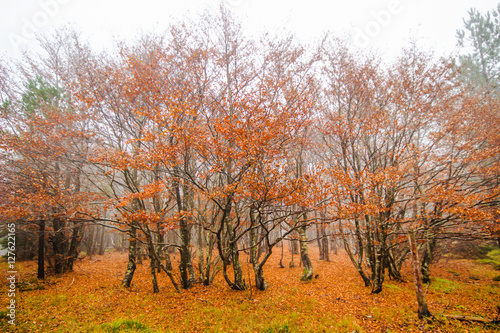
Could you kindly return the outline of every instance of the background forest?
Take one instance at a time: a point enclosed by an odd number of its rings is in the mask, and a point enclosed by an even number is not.
[[[137,283],[150,293],[161,293],[162,281],[168,281],[167,292],[210,286],[220,277],[228,289],[237,291],[266,290],[269,286],[267,274],[276,275],[279,268],[301,267],[297,280],[314,281],[314,277],[344,284],[338,276],[318,276],[311,253],[318,251],[319,260],[355,269],[358,284],[374,295],[385,291],[386,284],[405,280],[403,270],[407,261],[415,275],[417,297],[426,297],[421,285],[430,282],[436,255],[450,249],[471,249],[478,244],[500,246],[499,197],[500,118],[499,71],[500,36],[499,7],[484,15],[472,9],[457,34],[458,41],[472,52],[440,60],[414,46],[389,65],[375,55],[351,51],[344,41],[329,35],[311,45],[302,45],[292,36],[266,34],[257,39],[248,37],[227,9],[173,25],[165,34],[147,34],[133,43],[118,43],[114,51],[95,52],[77,32],[65,30],[40,39],[41,52],[28,54],[19,62],[0,61],[0,220],[5,235],[9,224],[16,225],[16,260],[37,259],[36,280],[75,270],[75,264],[114,249],[127,253],[126,263],[121,265],[119,285],[131,290],[139,263],[147,266],[149,284]],[[431,316],[424,299],[418,299],[419,316]],[[344,262],[332,259],[332,251],[345,253]]]

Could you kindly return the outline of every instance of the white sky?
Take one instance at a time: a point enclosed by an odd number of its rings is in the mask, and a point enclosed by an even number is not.
[[[483,13],[494,8],[500,0],[332,0],[170,0],[163,1],[153,0],[130,1],[106,0],[0,0],[0,56],[17,57],[21,48],[29,49],[36,45],[35,34],[46,34],[63,25],[68,25],[81,32],[84,37],[99,48],[111,45],[114,39],[134,38],[142,32],[164,30],[168,24],[181,18],[188,13],[195,14],[209,8],[216,10],[221,1],[239,17],[243,25],[250,33],[283,29],[294,33],[302,40],[307,41],[319,38],[323,32],[329,31],[339,37],[351,34],[351,43],[358,49],[374,49],[390,57],[399,54],[400,50],[414,40],[423,47],[434,50],[439,56],[444,52],[454,52],[456,43],[455,31],[463,26],[462,19],[467,16],[467,11],[473,6]]]

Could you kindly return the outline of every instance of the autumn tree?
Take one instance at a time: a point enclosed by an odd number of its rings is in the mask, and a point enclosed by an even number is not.
[[[399,278],[401,266],[409,250],[404,241],[406,225],[410,223],[432,223],[432,212],[439,211],[433,203],[423,203],[426,193],[431,193],[435,187],[434,182],[443,171],[439,159],[434,153],[447,151],[444,136],[451,135],[450,128],[441,127],[442,132],[437,132],[439,120],[447,114],[456,114],[461,95],[453,90],[451,67],[445,63],[432,64],[431,59],[413,49],[406,52],[394,66],[385,73],[374,58],[357,59],[343,46],[337,44],[331,53],[327,51],[324,68],[326,112],[322,125],[323,141],[328,153],[325,157],[331,179],[336,185],[331,187],[333,216],[337,219],[347,253],[367,286],[371,284],[373,293],[381,292],[386,270],[392,278]],[[437,218],[442,223],[451,222],[447,214],[445,219]],[[365,262],[370,272],[365,271]],[[428,244],[433,244],[427,236]],[[433,230],[430,226],[424,230]]]
[[[86,200],[86,196],[80,193],[80,181],[73,164],[75,153],[73,147],[87,138],[79,129],[80,116],[74,113],[62,89],[53,86],[37,76],[27,82],[24,90],[18,98],[9,99],[2,105],[2,119],[5,126],[1,134],[2,146],[4,150],[2,177],[6,187],[6,196],[2,207],[3,215],[12,220],[20,221],[22,227],[30,228],[34,224],[38,224],[39,260],[39,279],[44,277],[44,260],[45,238],[47,237],[52,246],[53,267],[56,273],[61,273],[65,270],[72,269],[80,239],[79,219],[74,215]]]

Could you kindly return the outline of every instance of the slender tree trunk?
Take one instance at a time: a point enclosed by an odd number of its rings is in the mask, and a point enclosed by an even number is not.
[[[299,241],[295,239],[294,239],[292,240],[291,241],[291,249],[292,255],[295,255],[299,254],[299,250],[300,246],[299,245]]]
[[[206,248],[207,256],[205,262],[205,275],[204,273],[205,278],[203,282],[203,284],[207,286],[210,285],[214,276],[215,270],[212,273],[213,266],[212,262],[213,250],[215,243],[215,236],[211,233],[208,237],[207,250]]]
[[[80,244],[82,236],[83,227],[80,223],[76,223],[73,227],[73,233],[71,239],[70,248],[69,246],[67,265],[67,269],[72,271],[74,263],[78,257],[78,248]]]
[[[232,202],[231,198],[228,198],[226,205],[221,218],[221,226],[218,231],[217,236],[219,255],[223,262],[223,275],[228,285],[234,290],[238,290],[242,291],[247,289],[243,275],[243,271],[239,261],[239,256],[238,247],[232,227],[230,219],[230,215],[232,208]],[[227,270],[228,265],[226,262],[228,257],[230,257],[232,261],[232,265],[234,276],[234,282],[228,277]],[[224,230],[228,241],[227,252],[224,247],[222,233]]]
[[[362,265],[363,259],[363,249],[362,240],[360,239],[361,235],[359,231],[359,224],[355,220],[356,231],[357,243],[360,247],[358,253],[358,258],[356,261],[355,255],[352,250],[351,246],[348,239],[347,239],[342,226],[342,223],[339,223],[339,229],[342,236],[343,244],[344,242],[344,247],[352,263],[360,275],[363,280],[365,287],[371,286],[371,282],[363,269]]]
[[[298,229],[300,237],[300,249],[301,259],[303,266],[303,274],[301,278],[302,281],[308,281],[312,279],[313,275],[313,267],[308,252],[308,245],[306,231],[306,226],[303,226]],[[304,218],[305,220],[305,215]]]
[[[325,256],[323,251],[324,251],[322,243],[322,239],[320,231],[320,227],[318,224],[316,227],[316,239],[319,251],[319,260],[324,260]]]
[[[134,274],[136,267],[137,242],[136,238],[137,236],[136,224],[137,222],[133,221],[129,231],[129,237],[130,235],[129,244],[129,249],[127,269],[124,277],[122,281],[121,285],[127,288],[130,287]]]
[[[204,263],[205,261],[203,248],[204,250],[204,231],[202,225],[200,224],[197,229],[197,237],[198,235],[197,244],[198,265],[199,275],[199,281],[200,283],[204,282],[205,278],[204,273]]]
[[[101,255],[101,256],[105,254],[105,243],[106,239],[105,226],[102,226],[101,229],[100,245],[99,250],[99,255]]]
[[[136,258],[136,264],[140,265],[144,264],[143,263],[142,246],[141,243],[137,242],[135,246],[136,252],[135,256]]]
[[[45,253],[45,220],[41,219],[39,223],[38,245],[38,267],[37,278],[43,280],[45,277],[44,261]]]
[[[385,274],[385,246],[377,246],[375,253],[375,261],[372,266],[373,267],[372,272],[372,293],[375,294],[379,293],[382,291]]]
[[[417,245],[414,232],[411,228],[408,232],[408,239],[410,248],[411,260],[413,269],[415,286],[416,296],[418,304],[418,314],[419,318],[430,317],[431,313],[429,312],[424,292],[422,279],[421,270],[418,254]]]
[[[154,252],[155,251],[153,242],[152,241],[152,237],[150,233],[148,236],[147,234],[148,246],[149,250],[148,252],[150,260],[150,271],[152,280],[153,288],[153,293],[159,293],[159,289],[157,280],[156,271],[156,262]]]
[[[88,228],[90,229],[88,237],[87,248],[89,259],[92,259],[95,250],[96,226],[94,225],[92,225]]]
[[[250,234],[250,259],[254,271],[255,279],[255,285],[257,289],[262,290],[267,290],[268,286],[264,279],[263,270],[263,265],[259,265],[258,261],[260,256],[259,245],[258,247],[256,236],[258,229],[255,228],[257,225],[255,208],[251,207],[250,210],[250,219],[251,223]],[[268,247],[267,253],[270,249]]]

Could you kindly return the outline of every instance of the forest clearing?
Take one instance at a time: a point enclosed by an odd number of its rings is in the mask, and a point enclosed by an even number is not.
[[[20,279],[18,297],[18,317],[14,332],[311,332],[498,332],[499,325],[462,321],[447,318],[443,315],[459,315],[495,319],[500,301],[500,282],[492,280],[500,275],[487,260],[455,259],[444,257],[431,267],[434,276],[426,291],[429,308],[435,318],[432,322],[418,319],[413,278],[408,264],[403,267],[404,282],[387,281],[383,292],[371,295],[370,288],[364,287],[358,274],[343,251],[331,256],[331,262],[317,260],[318,252],[316,247],[311,247],[311,256],[317,277],[309,282],[300,281],[301,270],[295,257],[296,267],[279,268],[280,252],[276,252],[270,259],[267,277],[270,288],[261,292],[253,286],[245,291],[233,291],[226,285],[219,274],[211,286],[195,285],[189,290],[177,294],[164,274],[159,274],[160,293],[153,294],[147,264],[139,265],[131,289],[119,286],[128,256],[116,251],[77,261],[73,272],[48,277],[45,282],[36,280],[36,263],[31,261],[19,263]],[[0,329],[9,329],[3,309]],[[285,250],[285,261],[289,262],[292,255]],[[4,294],[7,288],[3,283],[0,293]],[[3,275],[6,263],[2,262],[0,266]],[[0,306],[5,309],[5,297]],[[245,266],[245,272],[252,269]],[[496,258],[500,258],[496,249]]]
[[[312,44],[302,42],[292,35],[248,35],[228,8],[170,25],[168,31],[141,35],[135,42],[117,41],[115,50],[97,50],[76,31],[65,29],[41,38],[39,52],[26,53],[22,61],[0,61],[0,250],[7,250],[0,264],[1,329],[22,332],[494,332],[499,330],[500,306],[500,6],[484,15],[473,9],[457,34],[458,44],[473,46],[469,55],[438,57],[413,43],[391,64],[373,53],[360,54],[345,41],[329,34]]]

